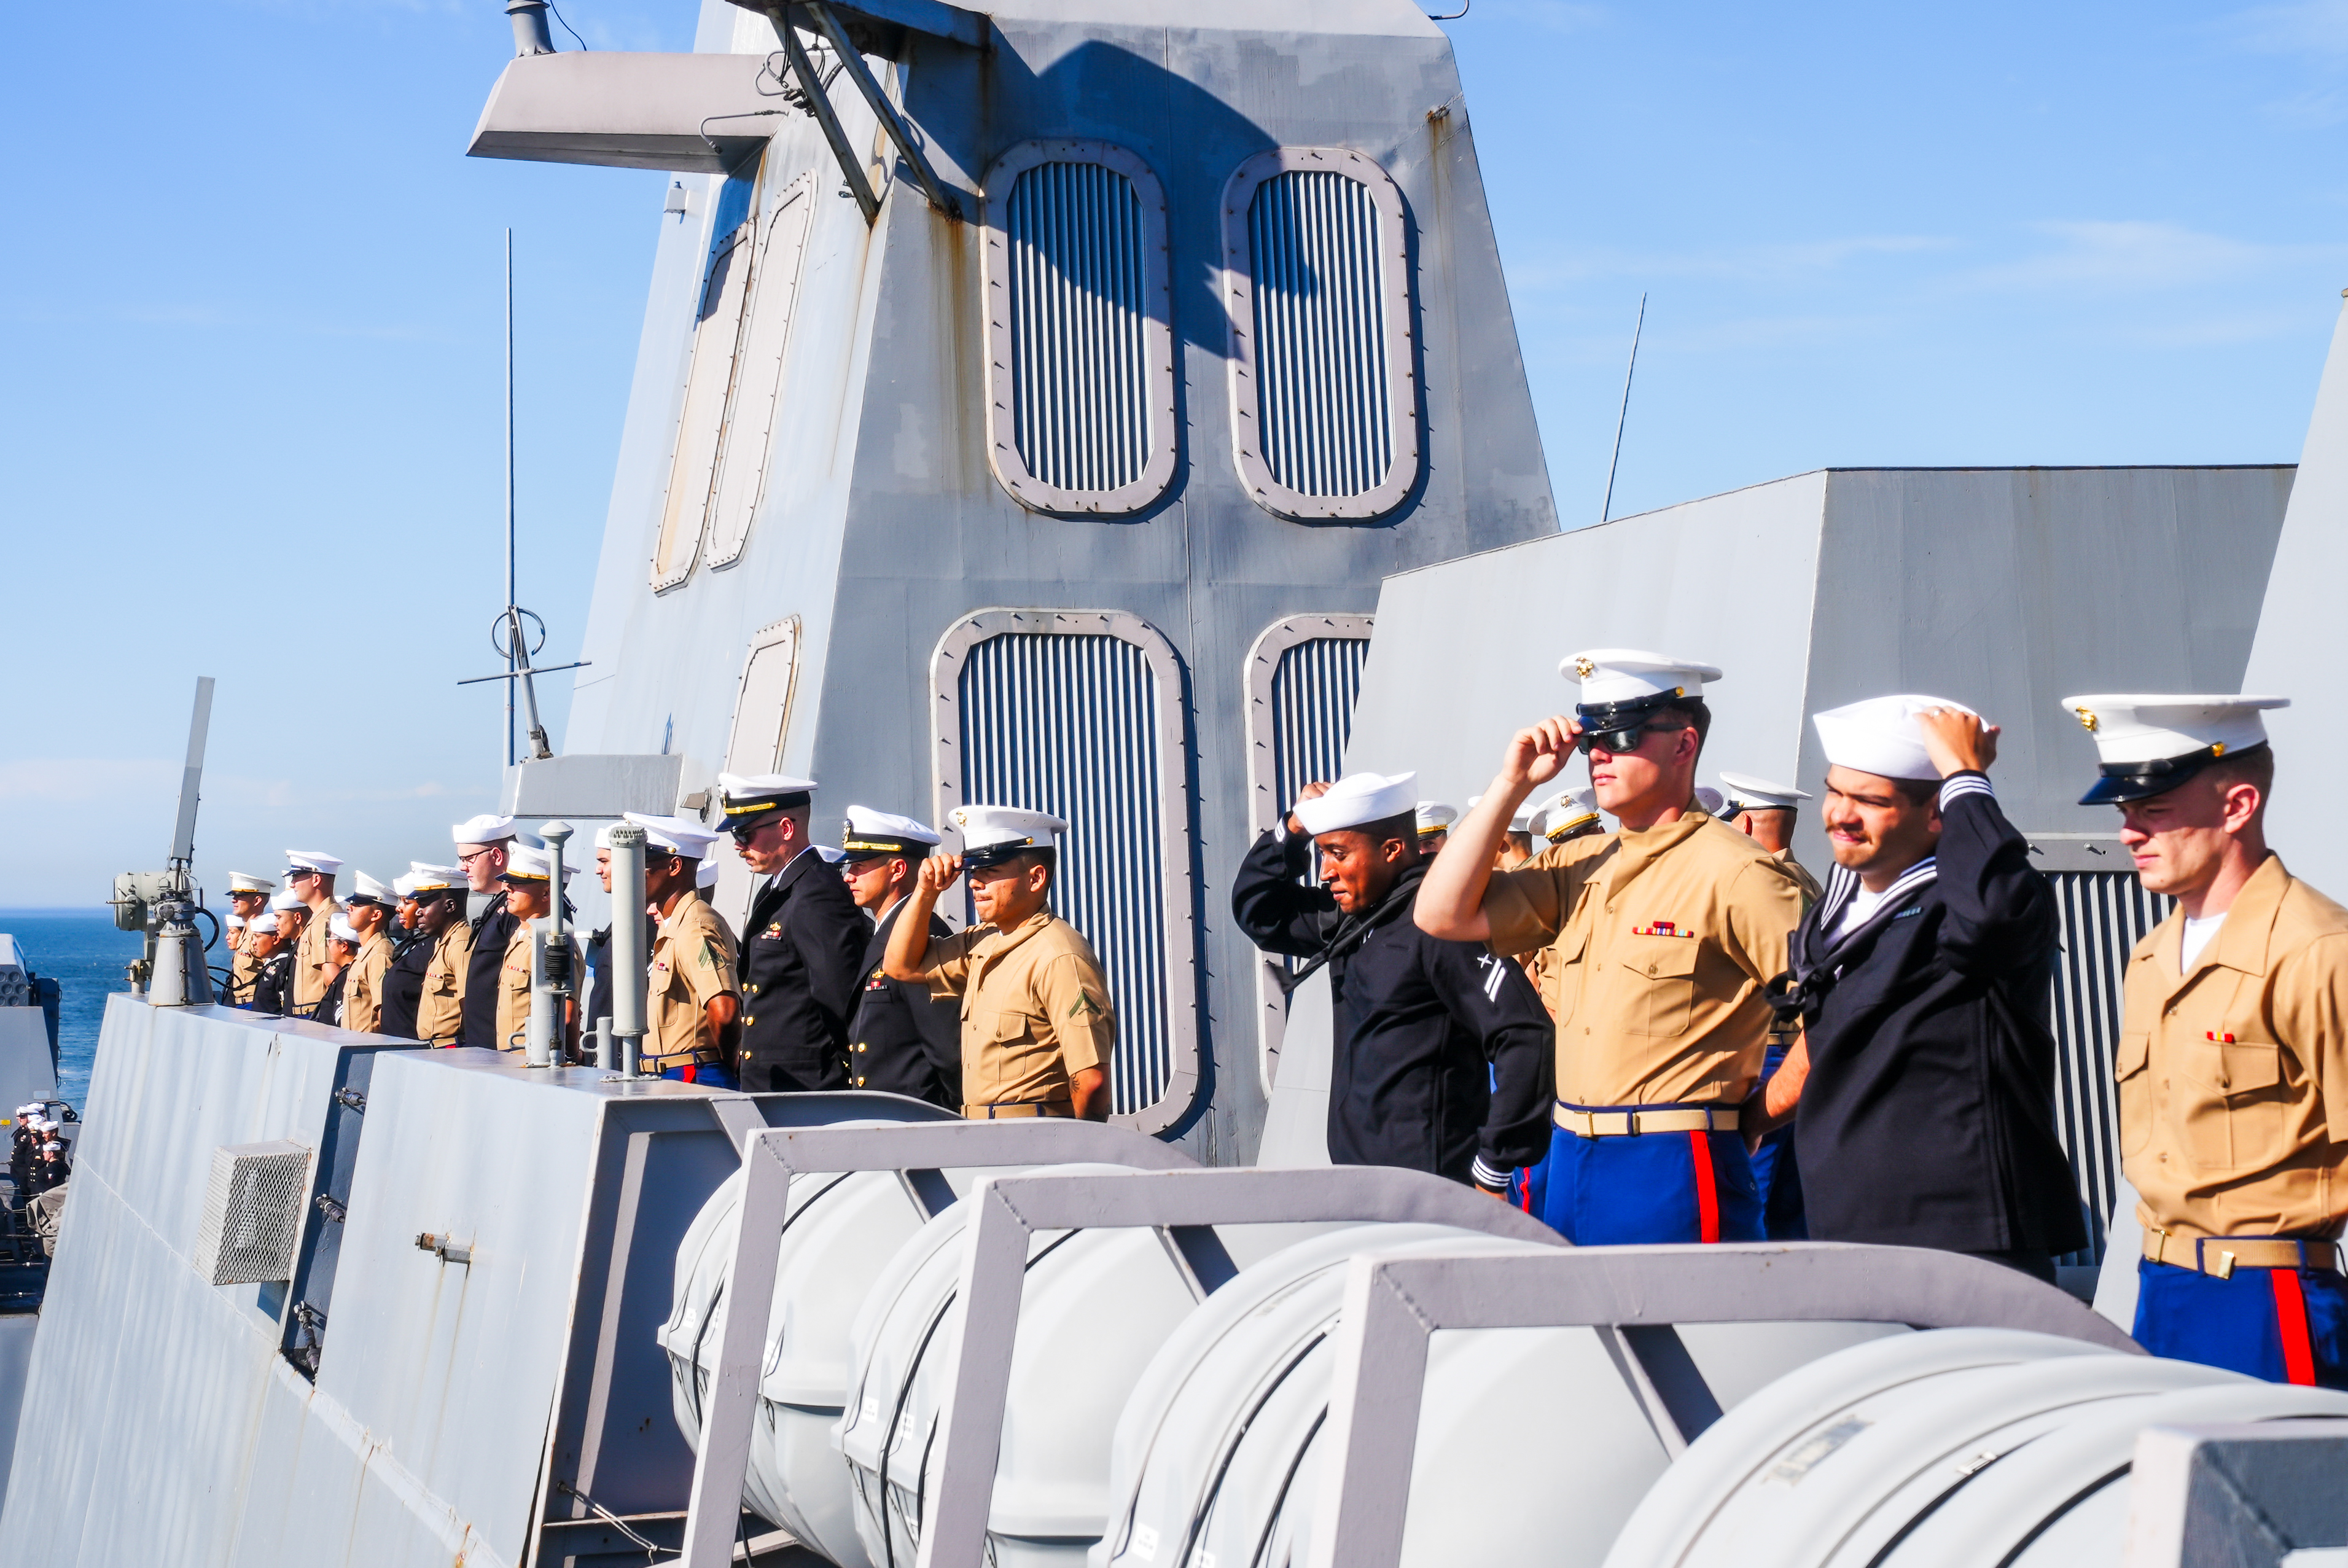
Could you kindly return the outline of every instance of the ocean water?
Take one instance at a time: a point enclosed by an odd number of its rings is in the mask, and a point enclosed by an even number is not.
[[[15,936],[35,974],[59,981],[61,993],[59,1054],[60,1096],[78,1110],[83,1109],[108,994],[129,990],[125,967],[142,954],[142,934],[115,929],[110,908],[99,906],[94,909],[0,909],[0,931]]]

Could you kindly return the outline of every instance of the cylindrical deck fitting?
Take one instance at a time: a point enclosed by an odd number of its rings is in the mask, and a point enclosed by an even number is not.
[[[639,1069],[642,1039],[646,1031],[647,954],[644,933],[645,830],[624,821],[612,828],[609,834],[613,913],[611,950],[613,982],[611,1033],[618,1037],[622,1070],[633,1077]]]
[[[545,0],[509,0],[506,9],[513,28],[517,57],[557,53],[551,39]]]

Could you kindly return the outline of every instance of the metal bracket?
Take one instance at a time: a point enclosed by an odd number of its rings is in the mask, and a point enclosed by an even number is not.
[[[950,218],[960,220],[963,212],[952,191],[942,185],[924,153],[911,137],[910,127],[873,77],[861,55],[827,6],[818,0],[802,0],[805,8],[841,61],[842,68],[858,88],[887,134],[912,170],[916,179],[932,204]],[[800,77],[804,88],[808,78]]]
[[[1197,1169],[1145,1175],[1028,1175],[989,1179],[978,1189],[954,1310],[961,1315],[961,1347],[938,1422],[940,1490],[925,1512],[918,1568],[983,1568],[989,1558],[987,1532],[1030,1243],[1037,1231],[1151,1226],[1166,1235],[1202,1296],[1231,1275],[1219,1240],[1212,1251],[1223,1263],[1200,1269],[1189,1235],[1214,1236],[1210,1225],[1302,1222],[1394,1222],[1440,1223],[1562,1250],[1564,1240],[1529,1216],[1464,1186],[1420,1172],[1370,1167],[1308,1170]]]
[[[1661,1435],[1675,1430],[1683,1443],[1720,1413],[1718,1404],[1670,1326],[1676,1324],[1796,1321],[1890,1323],[1928,1327],[1994,1326],[2054,1335],[2117,1350],[2141,1351],[2127,1335],[2067,1295],[2001,1265],[1931,1250],[1828,1243],[1754,1243],[1700,1246],[1610,1247],[1468,1257],[1359,1256],[1353,1260],[1336,1339],[1322,1489],[1316,1501],[1308,1568],[1395,1568],[1399,1560],[1430,1336],[1437,1330],[1578,1326],[1616,1329],[1645,1373],[1632,1383]],[[1655,1335],[1671,1334],[1671,1355],[1654,1356]]]
[[[842,128],[798,38],[790,15],[792,6],[788,3],[768,8],[767,14],[782,41],[793,72],[841,170],[845,182],[859,206],[869,227],[878,220],[879,201],[843,131]]]
[[[921,1121],[884,1127],[767,1129],[763,1124],[740,1133],[745,1175],[729,1296],[736,1303],[771,1302],[779,1256],[778,1245],[795,1175],[875,1171],[900,1172],[921,1211],[932,1214],[953,1198],[942,1174],[944,1170],[1099,1162],[1158,1171],[1189,1170],[1193,1161],[1172,1146],[1130,1130],[1095,1122],[1040,1119],[1016,1121]],[[732,1563],[765,1351],[766,1311],[728,1311],[704,1409],[680,1562],[687,1568],[722,1568]],[[787,1099],[832,1102],[849,1097],[810,1096]],[[993,1463],[985,1465],[990,1492]]]

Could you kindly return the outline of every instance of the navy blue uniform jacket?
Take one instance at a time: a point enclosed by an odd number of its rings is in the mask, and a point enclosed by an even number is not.
[[[1839,867],[1794,936],[1783,1004],[1797,1007],[1807,1038],[1810,1069],[1797,1107],[1796,1140],[1812,1239],[1979,1251],[2065,1253],[2086,1244],[2080,1199],[2055,1128],[2054,1043],[2046,1020],[2060,923],[2052,887],[2028,862],[2028,847],[1984,787],[1945,793],[1934,877],[1889,898],[1840,946],[1828,950],[1822,935],[1848,902],[1858,878]]]
[[[810,847],[756,891],[742,934],[739,979],[743,986],[741,1046],[748,1063],[738,1081],[746,1091],[837,1090],[850,1087],[847,1046],[870,926],[835,869]]]
[[[891,980],[882,970],[887,942],[906,904],[901,899],[871,934],[864,954],[859,1002],[850,1032],[850,1074],[853,1087],[903,1094],[960,1112],[962,1072],[959,999],[933,997],[925,983]],[[933,914],[929,924],[932,943],[944,942],[952,934],[943,922]]]
[[[1424,867],[1411,867],[1376,909],[1361,917],[1341,916],[1330,892],[1302,881],[1313,868],[1310,839],[1261,835],[1239,867],[1232,895],[1236,921],[1260,949],[1310,958],[1328,950],[1335,1025],[1326,1141],[1334,1163],[1403,1167],[1498,1187],[1508,1172],[1540,1161],[1549,1145],[1554,1028],[1521,967],[1477,944],[1439,940],[1419,930],[1410,916]]]

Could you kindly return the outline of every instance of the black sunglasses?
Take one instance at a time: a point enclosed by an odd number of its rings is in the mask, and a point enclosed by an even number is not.
[[[1681,724],[1643,724],[1626,727],[1600,731],[1584,730],[1577,739],[1577,748],[1586,756],[1596,749],[1604,749],[1612,754],[1624,754],[1636,751],[1646,733],[1676,731],[1692,727]]]

